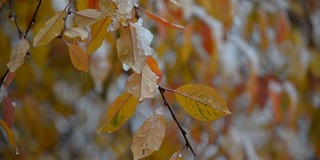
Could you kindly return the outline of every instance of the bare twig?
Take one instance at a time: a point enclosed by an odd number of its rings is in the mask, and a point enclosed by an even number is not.
[[[17,16],[13,9],[13,0],[10,0],[9,3],[10,13],[9,18],[13,20],[15,23],[15,25],[18,31],[20,39],[24,38],[24,40],[27,36],[31,27],[35,22],[35,19],[40,7],[43,0],[37,0],[38,2],[37,8],[36,9],[31,20],[25,33],[22,32],[17,21]],[[8,68],[2,77],[1,76],[0,83],[0,87],[1,87],[5,79],[9,72],[9,70]],[[29,50],[26,55],[27,56],[31,55],[30,54]]]
[[[169,110],[171,114],[171,115],[178,126],[178,127],[184,138],[186,144],[185,145],[182,149],[182,151],[185,147],[190,149],[191,152],[194,158],[194,160],[197,160],[198,159],[187,137],[187,133],[182,127],[178,121],[169,104],[164,94],[166,90],[170,90],[171,89],[163,88],[160,86],[159,85],[158,90],[159,90],[161,95],[164,102],[164,104]]]

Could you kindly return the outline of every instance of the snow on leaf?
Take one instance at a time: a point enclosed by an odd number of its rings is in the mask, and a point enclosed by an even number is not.
[[[153,50],[150,46],[153,36],[150,31],[143,27],[142,26],[142,19],[139,19],[138,22],[134,23],[130,23],[129,26],[124,29],[121,34],[118,40],[117,39],[117,44],[118,56],[121,62],[132,68],[135,72],[140,73],[142,68],[145,64],[145,62],[147,58],[147,56],[152,54]]]
[[[74,67],[79,70],[84,72],[88,72],[88,55],[84,52],[82,48],[76,44],[72,44],[66,43],[68,46],[69,53],[71,61]]]
[[[3,98],[3,120],[5,121],[9,128],[11,128],[13,124],[14,120],[14,118],[15,108],[12,101],[10,97],[6,96],[1,97]]]
[[[29,43],[25,39],[21,39],[18,43],[18,45],[12,49],[11,53],[10,60],[7,64],[8,69],[12,72],[12,73],[16,71],[17,68],[21,66],[24,62],[24,60],[25,56],[28,51],[30,47]]]
[[[171,157],[169,160],[181,160],[181,152],[175,152]]]
[[[91,25],[101,18],[101,12],[99,10],[95,9],[84,9],[86,10],[82,10],[74,13],[75,15],[75,23],[80,27],[89,26]]]
[[[175,90],[175,95],[179,103],[189,115],[198,120],[207,121],[212,121],[224,116],[231,114],[231,113],[228,109],[227,105],[225,101],[215,89],[208,86],[203,85],[199,84],[190,84],[182,86]]]
[[[141,73],[139,74],[135,72],[128,78],[126,85],[126,89],[129,93],[133,94],[136,98],[138,98],[140,102],[143,101],[144,98],[153,98],[156,90],[158,88],[157,79],[158,81],[158,76],[153,72],[152,71],[148,65],[145,65],[143,68]]]
[[[146,64],[149,66],[153,73],[154,72],[158,77],[157,83],[161,82],[163,74],[161,70],[159,68],[157,63],[153,57],[152,56],[148,56],[147,61],[146,59]]]
[[[138,1],[139,0],[113,0],[117,6],[118,8],[116,14],[116,19],[120,22],[122,20],[124,20],[123,22],[125,22],[122,24],[126,25],[125,19],[126,20],[132,18],[132,13],[131,13],[134,6],[137,7],[139,6]]]
[[[185,30],[185,27],[177,24],[172,23],[167,20],[152,13],[146,10],[140,8],[140,10],[143,10],[149,18],[153,19],[153,20],[162,25],[168,27],[170,27],[181,30]]]
[[[135,133],[131,147],[132,153],[133,151],[134,160],[140,159],[147,156],[151,154],[159,149],[163,141],[165,134],[165,120],[162,114],[152,114],[140,127],[136,133]]]
[[[130,117],[134,114],[136,106],[138,105],[138,100],[131,94],[127,92],[125,92],[120,95],[117,98],[110,106],[108,110],[107,116],[107,120],[105,124],[99,129],[98,128],[97,132],[110,132],[118,130]]]
[[[76,28],[72,28],[64,30],[64,35],[69,36],[67,37],[72,38],[81,37],[82,40],[86,39],[90,36],[89,35],[87,30],[81,27],[74,27]]]
[[[100,0],[98,3],[101,10],[101,13],[103,17],[109,16],[111,17],[115,17],[117,10],[117,6],[113,0]]]
[[[3,120],[0,120],[0,124],[5,131],[7,135],[8,140],[11,145],[16,146],[15,143],[15,137],[14,133]]]
[[[101,19],[97,22],[91,26],[91,39],[88,45],[87,50],[87,54],[90,54],[96,50],[100,47],[103,41],[107,34],[107,28],[111,22],[111,17],[106,17],[108,18],[103,18]]]
[[[60,35],[61,31],[63,28],[64,22],[63,18],[66,14],[66,12],[64,11],[59,11],[57,14],[52,17],[46,22],[44,27],[38,32],[34,39],[34,43],[33,46],[36,47],[41,45],[45,45],[49,43],[56,37],[59,35]]]

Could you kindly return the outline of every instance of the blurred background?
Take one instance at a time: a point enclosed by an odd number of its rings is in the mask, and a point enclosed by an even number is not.
[[[164,74],[161,86],[174,89],[184,84],[193,83],[205,84],[216,88],[226,100],[232,114],[212,122],[204,122],[193,120],[176,102],[174,95],[167,93],[168,100],[183,128],[187,131],[191,144],[200,160],[214,160],[240,159],[259,160],[278,159],[309,160],[320,159],[320,0],[178,0],[180,7],[167,0],[140,0],[140,7],[168,20],[173,23],[185,26],[186,30],[182,31],[163,26],[150,19],[142,12],[137,11],[137,16],[144,20],[144,26],[150,30],[154,37],[151,45],[154,50],[153,54]],[[157,108],[163,106],[163,102],[158,92],[153,99],[146,100],[137,107],[135,115],[120,129],[112,133],[98,133],[94,132],[106,121],[107,108],[124,89],[126,81],[132,71],[124,71],[117,56],[116,41],[120,34],[118,30],[108,33],[102,46],[90,56],[90,67],[88,75],[73,69],[69,56],[67,47],[62,40],[56,39],[48,45],[30,49],[30,55],[22,66],[18,69],[14,80],[9,88],[8,93],[15,105],[14,123],[12,129],[15,134],[19,155],[15,155],[15,148],[9,145],[4,131],[1,127],[0,142],[0,159],[41,159],[45,160],[64,159],[83,159],[102,160],[133,159],[130,147],[133,135],[146,118]],[[6,72],[11,50],[18,42],[19,36],[14,23],[9,17],[9,6],[7,1],[0,9],[0,76]],[[160,150],[145,159],[169,159],[173,153],[180,150],[185,143],[169,112],[164,108],[167,126],[165,139]],[[67,1],[54,0],[43,1],[35,22],[27,38],[31,44],[35,35],[48,19],[65,7]],[[14,0],[13,7],[20,27],[24,32],[31,19],[37,4],[36,0]],[[193,159],[188,149],[182,152],[182,159]],[[79,8],[87,4],[88,0],[78,1]],[[4,106],[0,101],[0,110]]]

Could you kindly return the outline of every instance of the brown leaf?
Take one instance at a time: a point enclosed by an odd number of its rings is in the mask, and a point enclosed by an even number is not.
[[[14,122],[15,106],[14,108],[13,103],[10,97],[5,96],[1,97],[3,98],[3,120],[5,121],[9,128],[11,128]]]
[[[34,38],[34,42],[33,46],[36,47],[41,45],[45,45],[49,43],[56,37],[61,34],[61,30],[63,29],[64,22],[63,18],[66,14],[66,12],[64,11],[59,11],[56,15],[52,17],[46,22],[44,27],[41,29],[40,30]]]
[[[30,47],[29,43],[25,39],[21,39],[18,43],[18,45],[12,49],[11,53],[10,60],[7,64],[8,69],[9,69],[12,73],[16,71],[17,68],[21,66],[24,62],[24,59]]]
[[[138,73],[134,73],[129,77],[127,82],[126,85],[126,89],[129,93],[133,94],[136,98],[138,98],[140,102],[143,101],[144,98],[153,98],[156,90],[158,87],[157,80],[158,82],[158,76],[153,72],[152,71],[148,65],[145,65],[143,68],[141,73],[139,75]]]
[[[71,61],[74,67],[79,70],[84,72],[88,72],[88,55],[84,52],[82,48],[76,44],[72,44],[66,43],[68,46],[69,53]]]
[[[119,39],[117,40],[117,44],[118,56],[121,62],[132,68],[135,72],[140,73],[144,65],[148,55],[150,55],[153,53],[153,49],[150,46],[153,36],[150,31],[143,27],[142,26],[142,19],[139,19],[137,23],[132,23],[130,22],[129,26],[124,29],[121,34]]]
[[[165,134],[165,120],[162,114],[153,114],[143,123],[135,134],[131,147],[133,154],[135,160],[140,159],[147,156],[151,154],[159,149],[163,141]]]

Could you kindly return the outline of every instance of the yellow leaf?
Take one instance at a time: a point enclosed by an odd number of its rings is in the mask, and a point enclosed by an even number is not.
[[[99,0],[80,0],[76,2],[78,3],[77,4],[78,10],[83,10],[89,8],[95,9],[99,9],[99,8],[98,4]]]
[[[84,72],[88,72],[88,55],[84,52],[82,48],[76,44],[72,44],[66,43],[68,46],[69,53],[71,61],[74,67],[79,70]]]
[[[29,43],[25,39],[21,39],[18,43],[18,45],[12,49],[11,53],[10,60],[7,64],[8,69],[12,72],[12,73],[16,71],[17,68],[21,66],[24,62],[24,60],[25,56],[28,51],[30,47]]]
[[[187,113],[193,117],[198,120],[207,121],[212,121],[224,116],[231,114],[231,112],[229,111],[225,101],[215,89],[208,86],[203,85],[199,84],[190,84],[179,87],[175,92],[174,92],[178,102],[184,109]]]
[[[76,27],[74,28],[70,28],[63,31],[64,35],[69,36],[67,37],[72,38],[81,37],[82,40],[87,39],[89,35],[88,36],[88,31],[85,29],[81,27]]]
[[[33,46],[36,47],[41,45],[45,45],[49,43],[56,37],[61,34],[61,30],[62,30],[64,25],[64,21],[63,19],[66,14],[66,12],[64,11],[59,11],[56,15],[52,17],[46,22],[44,27],[38,32],[34,39],[34,43]]]
[[[11,145],[15,146],[15,137],[14,133],[3,120],[0,120],[0,124],[5,131],[7,135],[8,140]]]
[[[153,36],[150,31],[143,27],[142,26],[142,19],[139,19],[137,23],[132,23],[130,22],[129,26],[124,29],[121,34],[119,39],[117,40],[117,44],[118,56],[121,62],[132,68],[135,72],[140,73],[144,65],[147,58],[147,56],[152,54],[153,50],[150,46]]]
[[[107,116],[107,120],[105,124],[99,129],[98,128],[97,132],[111,132],[117,130],[134,114],[136,106],[137,106],[138,102],[138,100],[131,94],[127,92],[125,92],[120,95],[117,98],[111,105],[108,110]]]
[[[112,18],[111,17],[107,17],[107,18],[100,19],[100,20],[91,26],[91,39],[88,45],[87,50],[87,54],[90,54],[96,50],[100,47],[103,41],[107,34],[107,28],[111,22]]]
[[[153,114],[143,123],[135,134],[131,147],[132,153],[133,151],[134,160],[140,159],[147,156],[151,154],[159,149],[163,141],[165,134],[165,120],[162,114]]]
[[[156,90],[158,87],[158,86],[157,82],[159,77],[153,72],[152,71],[148,65],[145,65],[143,68],[141,73],[139,74],[135,72],[129,77],[127,82],[126,85],[126,89],[129,93],[133,94],[136,98],[138,98],[140,102],[145,98],[153,98]]]
[[[95,9],[86,9],[84,10],[80,10],[82,11],[75,12],[75,23],[80,27],[89,26],[93,24],[98,20],[101,18],[101,14],[99,10]]]
[[[99,0],[98,4],[101,10],[101,13],[105,18],[106,16],[115,17],[117,10],[117,6],[113,0]]]

